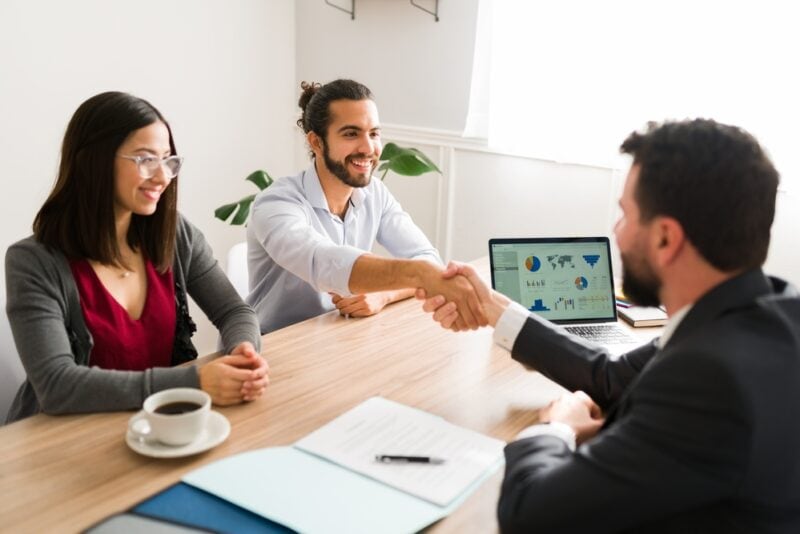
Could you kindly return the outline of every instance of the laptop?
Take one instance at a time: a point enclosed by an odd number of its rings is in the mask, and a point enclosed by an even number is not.
[[[542,317],[589,341],[602,345],[615,355],[622,354],[642,345],[644,341],[635,337],[625,328],[618,324],[609,241],[608,237],[570,237],[566,238],[497,238],[489,241],[492,287]]]

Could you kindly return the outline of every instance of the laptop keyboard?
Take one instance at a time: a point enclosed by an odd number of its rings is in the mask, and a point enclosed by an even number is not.
[[[617,325],[605,324],[599,325],[565,326],[564,328],[571,333],[600,344],[623,344],[636,343],[640,341],[634,338]]]

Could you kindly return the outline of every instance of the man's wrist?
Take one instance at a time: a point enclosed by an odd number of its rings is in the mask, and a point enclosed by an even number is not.
[[[488,303],[484,304],[484,309],[486,313],[489,324],[493,327],[495,327],[498,321],[510,303],[511,301],[506,297],[500,293],[492,290],[491,293],[491,299]]]
[[[437,271],[438,268],[427,262],[407,259],[385,258],[368,253],[363,253],[355,260],[350,276],[348,286],[349,295],[361,294],[423,287]]]
[[[402,262],[401,267],[406,274],[400,278],[409,280],[408,284],[404,287],[413,288],[424,288],[429,285],[431,278],[441,271],[441,267],[435,265],[429,262],[413,260],[398,260]]]

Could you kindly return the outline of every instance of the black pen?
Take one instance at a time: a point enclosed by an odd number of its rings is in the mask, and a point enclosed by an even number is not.
[[[384,463],[421,463],[436,464],[436,465],[445,463],[445,460],[442,458],[427,456],[392,455],[380,454],[375,456],[376,461]]]

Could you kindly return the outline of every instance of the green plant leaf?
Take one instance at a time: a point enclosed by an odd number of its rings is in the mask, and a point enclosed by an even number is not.
[[[419,160],[414,154],[403,154],[395,157],[387,163],[389,163],[388,168],[397,174],[407,176],[418,176],[430,171],[433,170],[430,166]]]
[[[241,225],[245,224],[249,215],[251,205],[256,195],[251,195],[241,200],[238,204],[239,207],[238,211],[229,224],[234,225]]]
[[[385,162],[381,164],[378,170],[381,171],[391,170],[397,174],[408,176],[417,176],[430,172],[441,172],[431,159],[419,150],[415,148],[403,148],[398,146],[393,143],[388,143],[384,148],[380,159]]]
[[[229,203],[231,204],[226,204],[217,208],[214,212],[215,217],[223,221],[226,221],[236,209],[239,203]]]
[[[255,184],[259,189],[259,190],[263,190],[270,186],[274,182],[273,178],[269,176],[267,172],[263,170],[258,170],[248,175],[246,180],[251,182]]]
[[[425,163],[427,170],[424,172],[436,172],[441,174],[441,171],[431,159],[421,151],[415,148],[408,148],[408,150],[416,156],[420,160]]]
[[[388,160],[395,156],[399,154],[403,149],[394,143],[389,142],[383,148],[381,153],[380,160]]]
[[[251,205],[255,198],[255,194],[242,198],[239,202],[223,205],[216,209],[214,213],[216,218],[226,221],[235,213],[229,223],[232,225],[243,225],[247,220]]]
[[[229,224],[234,225],[242,225],[246,223],[250,212],[251,205],[256,195],[252,194],[241,199],[237,202],[223,205],[217,208],[214,213],[215,217],[223,221],[230,219]],[[249,181],[258,187],[262,191],[271,185],[275,181],[265,170],[256,170],[244,179]]]

